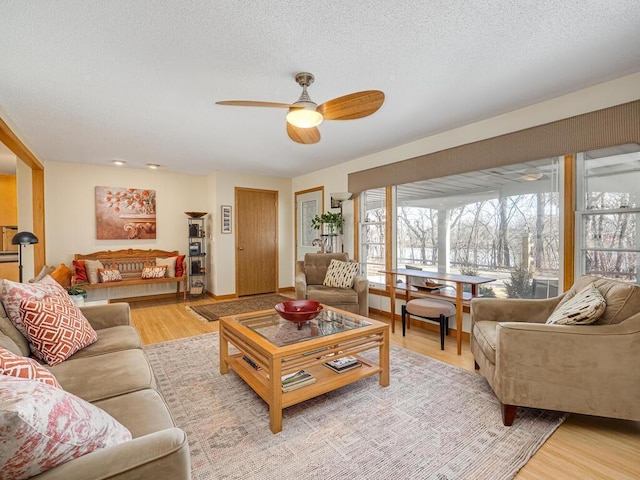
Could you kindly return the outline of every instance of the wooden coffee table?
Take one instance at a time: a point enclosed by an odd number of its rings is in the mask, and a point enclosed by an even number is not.
[[[272,310],[223,317],[220,321],[220,374],[227,374],[230,366],[269,406],[271,431],[276,434],[282,430],[282,410],[288,407],[373,375],[379,374],[379,384],[384,387],[389,386],[389,325],[355,314],[325,306],[321,316],[305,324],[298,330],[297,325],[282,319]],[[282,392],[281,376],[303,369],[315,377],[316,382],[289,392]],[[348,355],[355,356],[362,362],[362,366],[342,373],[336,373],[322,364],[328,361]],[[379,348],[379,365],[359,356],[360,352]],[[229,344],[233,345],[240,353],[229,354]],[[243,358],[249,357],[254,366]]]

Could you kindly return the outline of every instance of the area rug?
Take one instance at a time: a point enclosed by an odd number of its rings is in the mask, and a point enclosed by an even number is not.
[[[216,321],[223,316],[232,315],[254,311],[272,309],[276,304],[287,300],[291,300],[291,298],[276,294],[269,294],[234,300],[201,305],[187,306],[186,308],[205,322]]]
[[[377,377],[372,377],[283,410],[283,432],[273,435],[269,428],[268,406],[232,371],[226,375],[219,374],[219,335],[214,333],[144,347],[158,380],[159,388],[167,402],[178,426],[186,432],[189,440],[194,480],[242,479],[336,479],[455,479],[511,479],[562,422],[565,416],[556,412],[521,408],[512,427],[502,426],[499,403],[486,382],[480,375],[438,361],[397,346],[391,345],[391,385],[385,388],[379,386]],[[371,360],[375,360],[377,352],[366,352]]]

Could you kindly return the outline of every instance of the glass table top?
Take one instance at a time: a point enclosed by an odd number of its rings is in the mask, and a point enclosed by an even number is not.
[[[330,310],[324,309],[317,318],[301,324],[302,328],[298,329],[298,324],[281,318],[276,312],[240,318],[234,319],[259,334],[273,344],[277,346],[284,346],[312,339],[355,329],[371,325],[372,324],[363,320]]]

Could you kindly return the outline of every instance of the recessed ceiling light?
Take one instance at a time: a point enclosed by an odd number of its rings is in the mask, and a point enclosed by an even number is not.
[[[147,163],[147,165],[150,169],[154,169],[154,170],[159,168],[160,166],[159,164],[151,163]]]
[[[112,160],[113,164],[117,166],[121,166],[125,165],[126,162],[123,160],[119,160],[115,159],[117,160]]]
[[[526,181],[535,181],[541,179],[544,175],[543,173],[538,171],[534,169],[530,169],[526,171],[525,170],[524,174],[520,176],[520,179]]]

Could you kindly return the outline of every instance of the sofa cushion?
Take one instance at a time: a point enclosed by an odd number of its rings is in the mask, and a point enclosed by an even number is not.
[[[161,278],[165,277],[167,268],[165,264],[160,266],[144,266],[141,275],[142,280],[143,279]]]
[[[37,283],[41,281],[44,277],[51,274],[56,268],[57,267],[53,266],[44,265],[36,277],[29,279],[28,283]]]
[[[52,387],[41,382],[2,375],[0,379],[0,421],[2,425],[3,441],[0,451],[0,470],[5,477],[17,480],[26,479],[73,459],[99,449],[109,447],[132,439],[130,432],[105,412],[85,401],[61,389]]]
[[[616,324],[621,322],[640,311],[640,287],[633,284],[609,279],[601,277],[589,276],[581,276],[576,281],[572,287],[564,296],[557,308],[567,302],[588,285],[591,283],[597,288],[606,301],[607,306],[604,312],[596,323],[599,324]]]
[[[355,262],[346,262],[332,259],[327,270],[323,283],[324,286],[337,288],[348,289],[353,288],[354,279],[359,272],[359,264]]]
[[[33,359],[18,355],[6,349],[0,347],[0,374],[5,375],[39,381],[56,388],[62,388],[53,374]]]
[[[54,271],[50,273],[50,276],[63,287],[66,288],[65,289],[71,285],[72,276],[74,272],[64,264],[60,264]]]
[[[122,281],[122,276],[119,270],[114,268],[105,268],[103,269],[98,269],[98,274],[100,283],[115,282]]]
[[[84,261],[79,261],[73,260],[72,262],[75,272],[75,281],[78,283],[87,283],[89,282]]]
[[[0,311],[0,333],[9,338],[18,348],[19,352],[12,350],[14,349],[7,346],[4,347],[23,356],[29,356],[31,352],[27,339],[11,322],[6,315],[3,317],[4,310]]]
[[[604,312],[607,306],[605,300],[596,287],[591,283],[584,288],[566,302],[559,304],[548,318],[545,324],[568,325],[588,325],[596,322]]]
[[[105,411],[128,429],[134,438],[165,429],[173,427],[175,424],[168,408],[162,396],[156,391],[152,389],[144,389],[138,391],[95,402],[94,405]]]
[[[155,266],[166,266],[166,277],[172,278],[176,276],[176,263],[178,256],[163,258],[155,258]]]
[[[125,350],[139,348],[142,346],[140,337],[135,327],[124,325],[95,330],[98,337],[97,341],[73,354],[68,360],[88,357]]]
[[[39,283],[29,284],[14,282],[4,279],[2,283],[2,289],[0,293],[0,297],[8,318],[26,339],[27,337],[26,330],[23,325],[19,310],[21,301],[27,299],[42,299],[47,295],[53,297],[64,297],[69,298],[67,293],[64,288],[49,276],[47,274]]]
[[[184,267],[183,262],[184,264],[185,255],[178,255],[176,259],[175,276],[179,278],[183,276],[184,274]]]
[[[322,285],[330,262],[333,259],[344,261],[348,261],[348,255],[345,253],[338,253],[318,254],[315,253],[311,254],[305,254],[304,261],[304,270],[307,285]]]
[[[20,305],[20,313],[34,355],[44,360],[50,365],[57,365],[79,350],[91,344],[97,340],[97,334],[79,309],[68,298],[54,297],[48,297],[41,301],[31,299],[23,300]]]
[[[352,289],[347,289],[328,287],[321,285],[309,285],[307,288],[307,298],[330,305],[351,304],[358,304],[358,295],[356,291]]]
[[[145,355],[141,349],[134,349],[87,357],[69,359],[57,365],[47,367],[55,376],[64,389],[88,401],[93,402],[155,386],[153,374]]]
[[[488,360],[495,365],[496,361],[496,349],[497,331],[496,329],[497,323],[493,321],[480,321],[474,323],[472,333],[478,345]]]
[[[85,269],[88,280],[90,284],[95,284],[99,283],[99,279],[98,272],[99,269],[104,269],[104,266],[100,260],[93,260],[88,259],[84,260]]]

